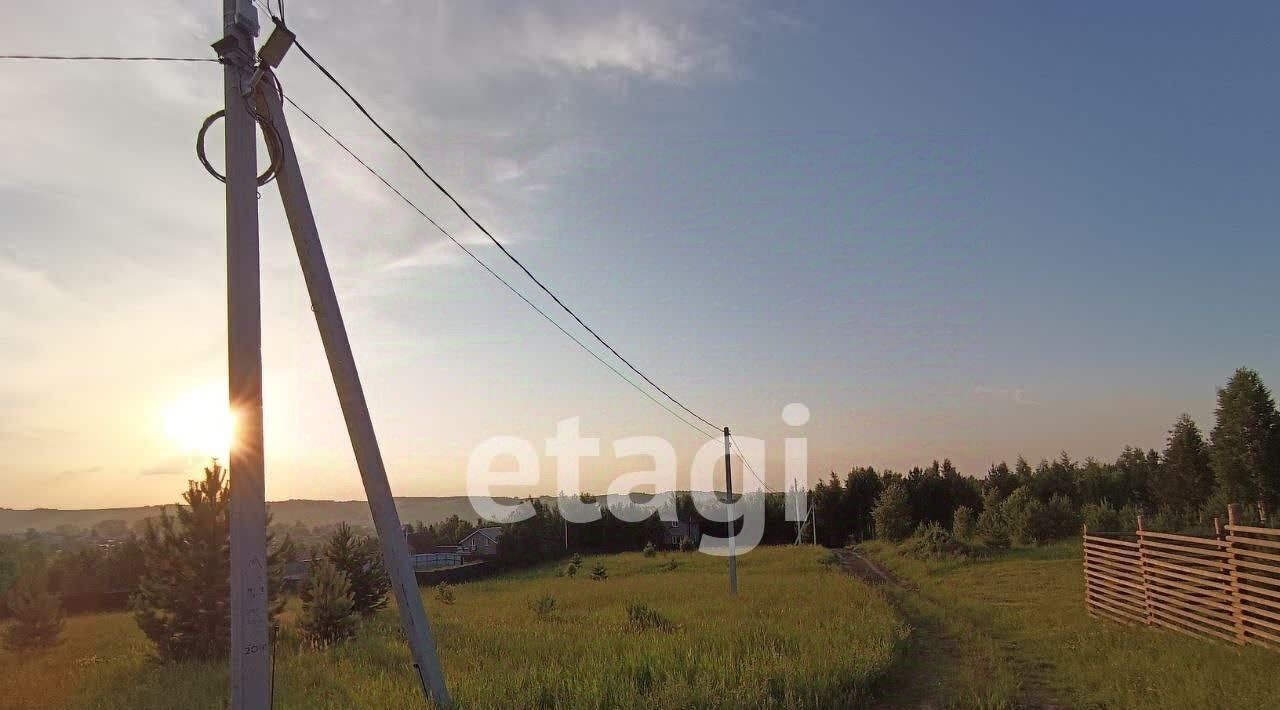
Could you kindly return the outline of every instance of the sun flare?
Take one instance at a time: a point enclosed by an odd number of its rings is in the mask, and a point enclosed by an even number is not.
[[[189,455],[204,457],[215,457],[226,461],[235,429],[235,418],[228,406],[226,393],[215,386],[209,386],[188,392],[171,402],[164,411],[163,420],[165,433]]]

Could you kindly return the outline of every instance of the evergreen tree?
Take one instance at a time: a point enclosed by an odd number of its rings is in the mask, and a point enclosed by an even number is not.
[[[316,645],[327,645],[350,638],[355,635],[359,619],[349,581],[344,573],[329,559],[319,558],[312,563],[310,578],[301,593],[303,608],[300,623],[303,635],[307,640]]]
[[[345,521],[339,525],[327,543],[324,555],[348,580],[355,611],[362,615],[368,616],[387,606],[390,589],[390,581],[384,567],[378,541],[372,537],[356,533]]]
[[[1205,501],[1212,492],[1213,478],[1208,447],[1198,427],[1188,414],[1183,413],[1170,431],[1162,462],[1149,484],[1154,501],[1175,511],[1184,512],[1195,510]]]
[[[877,537],[896,542],[907,538],[912,532],[912,521],[907,490],[903,483],[893,483],[884,489],[873,510],[873,515]]]
[[[1233,502],[1252,503],[1261,500],[1274,504],[1280,491],[1280,462],[1277,450],[1280,437],[1280,418],[1270,392],[1256,371],[1246,368],[1239,368],[1224,387],[1218,391],[1217,422],[1211,434],[1211,464],[1221,496]]]
[[[145,571],[134,597],[135,618],[139,626],[155,645],[158,656],[164,660],[180,660],[224,658],[229,651],[230,633],[230,564],[229,489],[225,470],[215,461],[204,472],[204,480],[188,482],[188,491],[182,495],[187,505],[178,505],[174,517],[163,511],[157,524],[147,521],[142,542]],[[270,599],[269,612],[273,616],[280,611],[284,601],[280,591],[283,560],[292,545],[287,537],[283,544],[272,549],[267,560]]]
[[[999,464],[992,464],[983,485],[984,499],[988,491],[995,491],[994,499],[999,502],[1012,493],[1019,486],[1019,478],[1003,460]],[[1025,459],[1020,459],[1021,464],[1026,464]]]
[[[5,634],[5,646],[13,651],[47,647],[55,645],[64,625],[64,617],[60,599],[48,592],[46,575],[42,566],[33,566],[16,580],[7,595],[8,608],[15,620]]]

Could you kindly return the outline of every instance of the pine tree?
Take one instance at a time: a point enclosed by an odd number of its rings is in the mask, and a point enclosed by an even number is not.
[[[186,505],[178,505],[174,516],[163,510],[158,523],[147,522],[142,542],[145,571],[134,596],[135,618],[139,626],[155,645],[158,656],[163,660],[222,659],[230,650],[230,565],[229,488],[225,470],[215,461],[204,472],[204,480],[188,482],[188,490],[182,495]],[[283,561],[293,546],[287,536],[284,543],[272,549],[267,558],[270,600],[269,613],[273,616],[281,610],[285,599],[280,592]]]
[[[1155,471],[1149,485],[1152,496],[1158,504],[1180,512],[1192,511],[1198,508],[1212,492],[1213,478],[1208,447],[1198,427],[1188,414],[1183,413],[1170,431],[1162,462]]]
[[[5,646],[12,650],[23,650],[48,647],[56,644],[64,624],[63,610],[59,598],[48,591],[46,575],[43,569],[33,567],[20,576],[9,590],[7,597],[8,607],[14,619],[5,636]]]
[[[312,562],[310,579],[302,591],[303,611],[300,622],[304,637],[313,644],[320,646],[335,643],[354,636],[359,622],[359,616],[355,609],[351,586],[345,574],[328,559],[321,558]]]
[[[1233,502],[1252,503],[1261,500],[1274,504],[1280,491],[1280,418],[1270,392],[1255,370],[1240,367],[1224,387],[1218,391],[1217,422],[1211,434],[1211,463],[1220,495]]]
[[[877,537],[896,542],[907,538],[911,533],[912,521],[907,489],[902,483],[893,483],[883,490],[872,511]]]
[[[330,538],[326,546],[324,556],[345,575],[349,582],[355,611],[366,617],[387,606],[390,589],[390,580],[385,570],[377,540],[373,537],[357,534],[347,523],[341,523]]]

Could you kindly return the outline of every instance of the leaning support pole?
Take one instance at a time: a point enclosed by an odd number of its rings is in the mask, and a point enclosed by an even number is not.
[[[737,591],[736,536],[734,529],[735,517],[734,510],[732,476],[731,472],[730,431],[726,425],[723,430],[725,446],[726,501],[728,518],[729,577],[731,594],[736,595]]]
[[[354,452],[369,503],[405,634],[408,639],[415,669],[425,693],[440,707],[449,707],[451,703],[434,641],[408,554],[408,550],[352,352],[279,96],[273,87],[264,83],[258,93],[260,112],[267,116],[279,135],[282,159],[277,175],[279,189]]]
[[[264,468],[259,239],[256,174],[256,123],[244,91],[250,85],[257,23],[256,11],[248,0],[222,0],[224,37],[216,46],[224,63],[227,250],[228,370],[229,402],[237,424],[229,455],[230,487],[230,592],[231,618],[230,645],[231,705],[232,710],[266,710],[271,704],[271,652],[268,630],[268,595],[266,561],[266,511],[264,487]]]

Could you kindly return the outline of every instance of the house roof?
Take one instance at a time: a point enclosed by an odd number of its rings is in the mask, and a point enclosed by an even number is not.
[[[491,542],[496,544],[503,533],[501,527],[494,526],[477,529],[465,536],[458,544],[462,545],[472,538],[478,535],[485,537]]]

